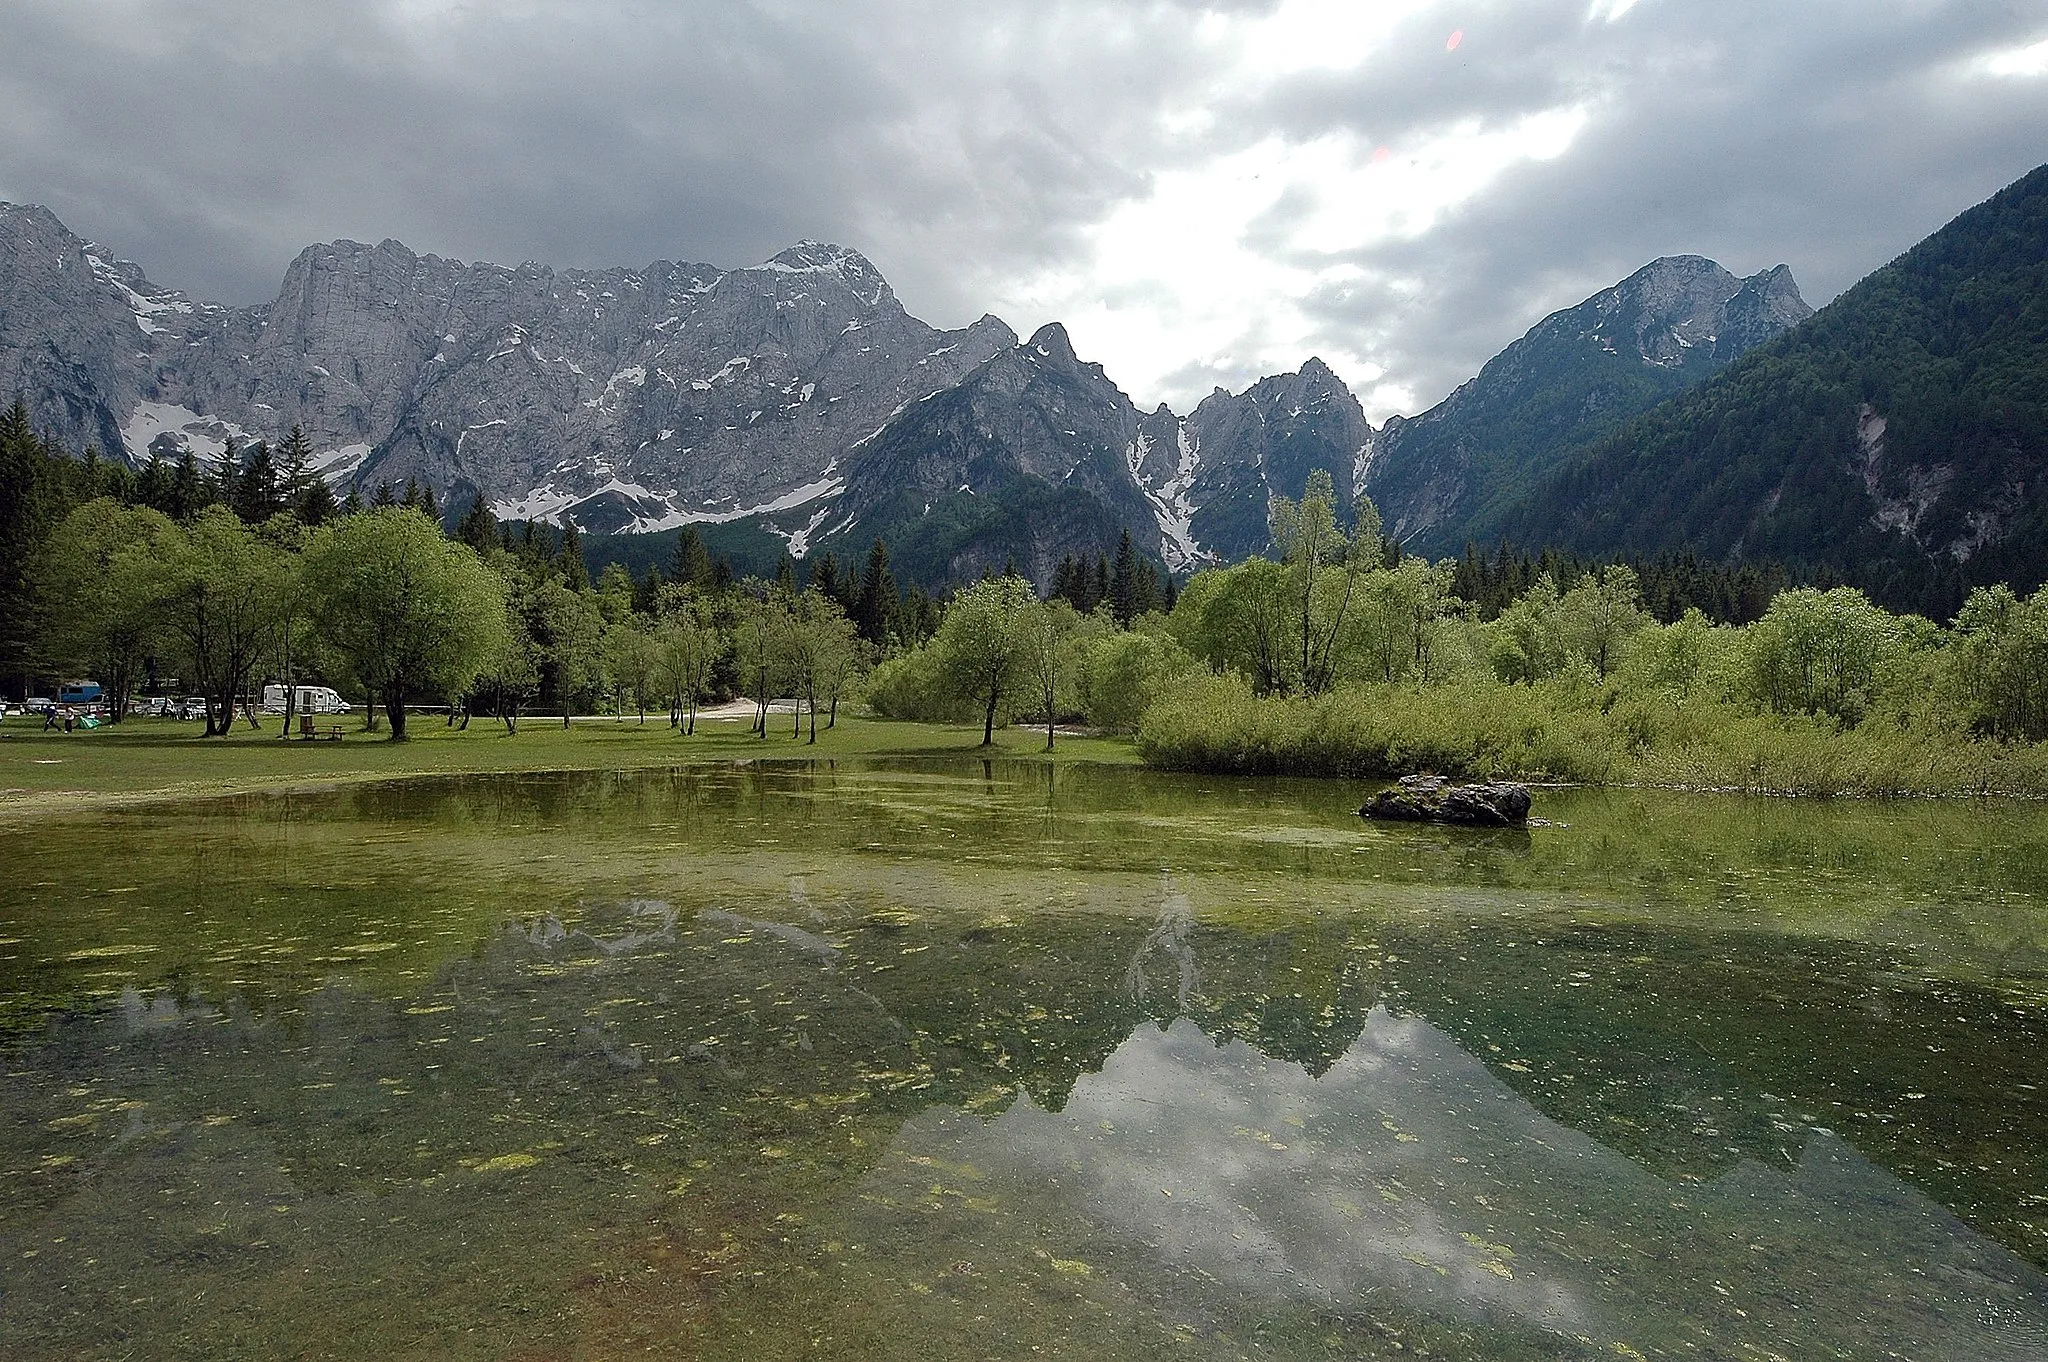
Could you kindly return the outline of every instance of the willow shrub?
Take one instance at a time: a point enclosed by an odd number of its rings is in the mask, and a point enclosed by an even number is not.
[[[1313,700],[1256,698],[1242,679],[1204,675],[1169,687],[1145,712],[1137,743],[1148,764],[1173,769],[1245,774],[1386,778],[1425,770],[1456,777],[1651,784],[1808,795],[1957,794],[2037,794],[2048,792],[2048,747],[1978,741],[1959,728],[1874,719],[1848,730],[1825,716],[1762,714],[1740,704],[1654,692],[1633,695],[1571,675],[1531,686],[1476,680],[1429,688],[1374,684],[1347,688]]]
[[[885,718],[938,722],[961,722],[973,716],[973,704],[952,685],[934,648],[919,648],[885,660],[871,672],[862,690],[866,704],[877,714]]]
[[[1424,689],[1382,684],[1349,687],[1314,699],[1259,699],[1236,677],[1203,676],[1172,686],[1146,710],[1137,739],[1147,763],[1172,769],[1357,778],[1385,777],[1424,770],[1471,778],[1506,776],[1600,782],[1625,779],[1634,766],[1625,729],[1600,711],[1599,696],[1574,679],[1528,687],[1473,680]]]

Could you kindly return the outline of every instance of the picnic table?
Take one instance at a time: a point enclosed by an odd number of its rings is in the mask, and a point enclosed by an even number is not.
[[[321,739],[340,741],[343,735],[343,726],[339,724],[319,724],[312,714],[301,714],[299,720],[298,737],[302,740],[312,740]]]

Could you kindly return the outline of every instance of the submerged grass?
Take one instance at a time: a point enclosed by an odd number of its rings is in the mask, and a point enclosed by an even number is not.
[[[998,730],[993,749],[980,747],[981,727],[902,722],[842,715],[835,728],[820,728],[816,744],[791,736],[789,715],[771,716],[768,738],[751,733],[746,720],[701,720],[696,735],[682,736],[658,714],[645,722],[583,717],[565,729],[556,721],[530,721],[515,734],[477,720],[466,732],[414,717],[405,743],[391,743],[384,734],[362,732],[352,720],[340,742],[281,741],[275,718],[253,730],[243,723],[228,738],[204,738],[200,724],[144,719],[71,734],[40,732],[40,719],[0,721],[0,810],[17,816],[25,812],[166,797],[190,797],[446,774],[645,769],[700,763],[771,759],[827,761],[850,757],[978,757],[1134,765],[1136,751],[1126,739],[1063,735],[1047,754],[1042,730]]]

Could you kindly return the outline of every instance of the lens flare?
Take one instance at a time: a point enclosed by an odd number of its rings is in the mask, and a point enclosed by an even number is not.
[[[1464,32],[1460,29],[1452,32],[1449,36],[1446,43],[1446,52],[1454,52],[1459,48],[1464,38]]]

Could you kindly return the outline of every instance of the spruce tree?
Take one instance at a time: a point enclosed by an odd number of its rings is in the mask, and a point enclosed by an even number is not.
[[[259,440],[253,447],[235,479],[230,506],[245,523],[260,524],[284,508],[285,504],[276,467],[268,443]]]
[[[499,536],[497,523],[485,500],[483,493],[479,490],[475,495],[471,506],[459,521],[456,538],[481,555],[486,555],[497,544]]]
[[[0,420],[0,674],[16,677],[28,669],[38,630],[39,613],[32,586],[34,565],[51,519],[49,461],[32,425],[25,403],[18,400]]]
[[[295,424],[276,452],[276,459],[283,478],[283,496],[288,504],[303,505],[303,500],[315,481],[325,482],[310,470],[314,452],[301,424]]]
[[[1075,562],[1072,555],[1068,553],[1063,555],[1054,572],[1050,594],[1050,598],[1065,600],[1079,608],[1075,598]]]
[[[341,511],[331,489],[322,476],[314,475],[308,479],[307,484],[297,500],[295,510],[298,519],[307,526],[319,526],[335,518]]]
[[[340,508],[341,515],[345,517],[360,514],[365,510],[365,505],[357,488],[351,487]]]
[[[371,501],[372,506],[380,509],[393,506],[398,504],[398,498],[389,482],[382,482],[378,487]]]
[[[710,589],[713,584],[713,564],[700,532],[694,524],[686,524],[680,530],[672,552],[667,577],[673,582],[694,587],[701,592]]]
[[[785,552],[779,558],[776,575],[776,585],[787,599],[794,599],[798,594],[794,562],[789,553]]]
[[[158,455],[153,452],[136,481],[135,500],[137,504],[155,509],[170,515],[171,473]]]
[[[1150,559],[1138,559],[1133,594],[1133,614],[1134,618],[1153,612],[1158,607],[1159,587],[1159,574]]]
[[[198,468],[196,456],[188,448],[181,453],[173,475],[167,513],[181,522],[192,517],[210,501],[204,479]]]
[[[573,521],[565,516],[556,564],[563,581],[570,590],[580,593],[589,589],[590,581],[583,555],[579,531]]]
[[[1125,529],[1121,536],[1109,585],[1112,614],[1118,627],[1127,629],[1135,616],[1136,608],[1137,577],[1135,555],[1129,531]]]
[[[885,542],[878,536],[869,552],[855,611],[855,623],[863,639],[878,647],[886,645],[895,618],[897,603],[897,588],[888,566],[888,556]]]
[[[657,613],[663,579],[659,567],[651,564],[635,585],[633,597],[633,611],[639,615],[653,618]]]
[[[238,497],[242,464],[242,451],[238,438],[229,436],[217,458],[210,476],[209,501],[235,507]]]
[[[811,571],[810,586],[826,597],[835,601],[839,599],[842,588],[836,558],[827,551],[816,562]]]

